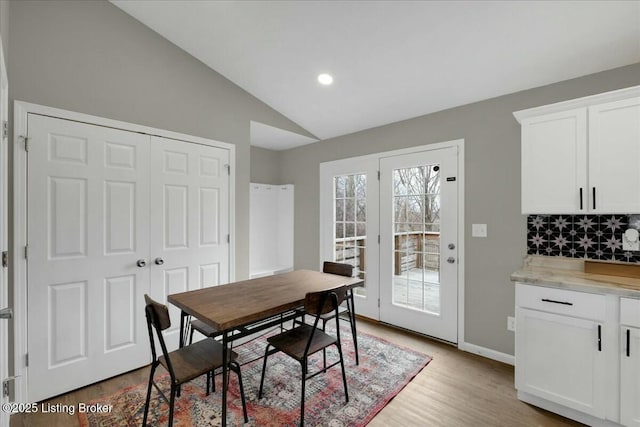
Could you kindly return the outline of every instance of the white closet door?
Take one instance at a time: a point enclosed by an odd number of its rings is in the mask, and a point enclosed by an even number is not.
[[[28,399],[34,402],[104,379],[149,363],[149,347],[143,308],[143,293],[148,292],[149,269],[137,267],[136,261],[147,257],[149,249],[148,206],[149,169],[148,160],[149,136],[65,120],[30,114],[28,120],[30,148],[28,154],[28,346],[29,352]]]
[[[151,274],[150,295],[158,301],[165,302],[169,294],[227,283],[229,279],[229,175],[227,167],[229,162],[229,150],[199,144],[187,143],[159,137],[151,137],[151,173],[152,179],[150,200],[151,210],[150,223],[151,229],[150,270]],[[169,304],[172,325],[165,335],[169,347],[176,348],[178,343],[179,327],[179,309]]]

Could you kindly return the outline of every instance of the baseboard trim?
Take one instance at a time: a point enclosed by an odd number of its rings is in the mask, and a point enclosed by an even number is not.
[[[565,417],[593,427],[620,427],[621,425],[615,422],[607,420],[604,420],[558,404],[522,391],[517,391],[517,397],[519,400]]]
[[[511,355],[487,348],[483,347],[473,344],[465,342],[458,343],[458,349],[475,354],[504,363],[514,366],[515,364],[515,357]]]

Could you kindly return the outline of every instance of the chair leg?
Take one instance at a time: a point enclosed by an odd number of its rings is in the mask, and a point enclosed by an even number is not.
[[[232,371],[233,369],[236,373],[238,378],[238,383],[240,390],[242,404],[245,424],[247,421],[248,423],[248,418],[246,406],[246,402],[242,378],[240,365],[236,362],[232,362],[234,363],[230,364]]]
[[[191,345],[192,344],[195,330],[193,327],[190,327],[190,334],[189,345]]]
[[[304,419],[305,397],[305,391],[307,371],[307,358],[301,361],[302,380],[301,389],[301,402],[300,423],[300,427],[304,427]]]
[[[267,358],[268,357],[270,344],[268,344],[266,348],[265,353],[263,364],[263,368],[261,378],[258,399],[262,398],[263,388],[264,381],[266,368]]]
[[[326,348],[323,348],[323,369],[325,370],[327,369],[326,356]],[[322,322],[322,331],[325,332],[326,326],[327,321],[323,319]]]
[[[145,404],[145,406],[142,427],[146,427],[148,415],[150,400],[153,381],[154,375],[157,365],[154,361],[151,366],[150,374],[147,393]]]
[[[356,365],[359,365],[359,357],[357,340],[356,325],[355,312],[354,308],[353,291],[349,290],[349,295],[347,299],[348,312],[352,335],[355,354]]]
[[[172,383],[171,387],[169,409],[169,416],[168,427],[172,427],[173,425],[174,406],[175,402],[175,396],[178,389],[178,386],[174,386]]]
[[[345,403],[348,403],[349,400],[347,386],[346,374],[345,370],[344,363],[343,355],[341,347],[339,344],[336,344],[339,354],[343,380],[345,395]]]

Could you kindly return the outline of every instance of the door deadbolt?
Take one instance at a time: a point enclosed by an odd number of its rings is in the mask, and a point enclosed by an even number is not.
[[[451,243],[448,244],[448,249],[452,250],[455,249],[455,244]]]

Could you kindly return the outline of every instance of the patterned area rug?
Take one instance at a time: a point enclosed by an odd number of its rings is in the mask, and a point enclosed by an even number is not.
[[[341,371],[337,366],[307,381],[305,408],[305,424],[312,426],[364,426],[431,361],[429,356],[364,333],[358,332],[360,363],[355,366],[355,356],[348,323],[340,321],[349,397],[349,402],[345,404]],[[233,349],[239,353],[246,396],[249,422],[244,425],[240,395],[236,376],[232,371],[228,397],[227,426],[299,426],[300,408],[300,364],[281,353],[269,356],[262,400],[257,398],[262,368],[262,357],[266,344],[265,335]],[[182,396],[176,399],[174,426],[179,427],[220,425],[221,411],[221,375],[216,375],[216,392],[205,396],[205,376],[182,386]],[[108,397],[92,401],[91,404],[113,405],[110,413],[78,413],[81,427],[138,426],[142,424],[146,387],[145,383],[130,386]],[[153,389],[148,424],[152,426],[167,426],[168,405]],[[169,385],[168,374],[157,373],[156,378],[168,395]],[[310,372],[322,366],[322,353],[310,359]],[[338,359],[336,351],[327,351],[327,364]]]

